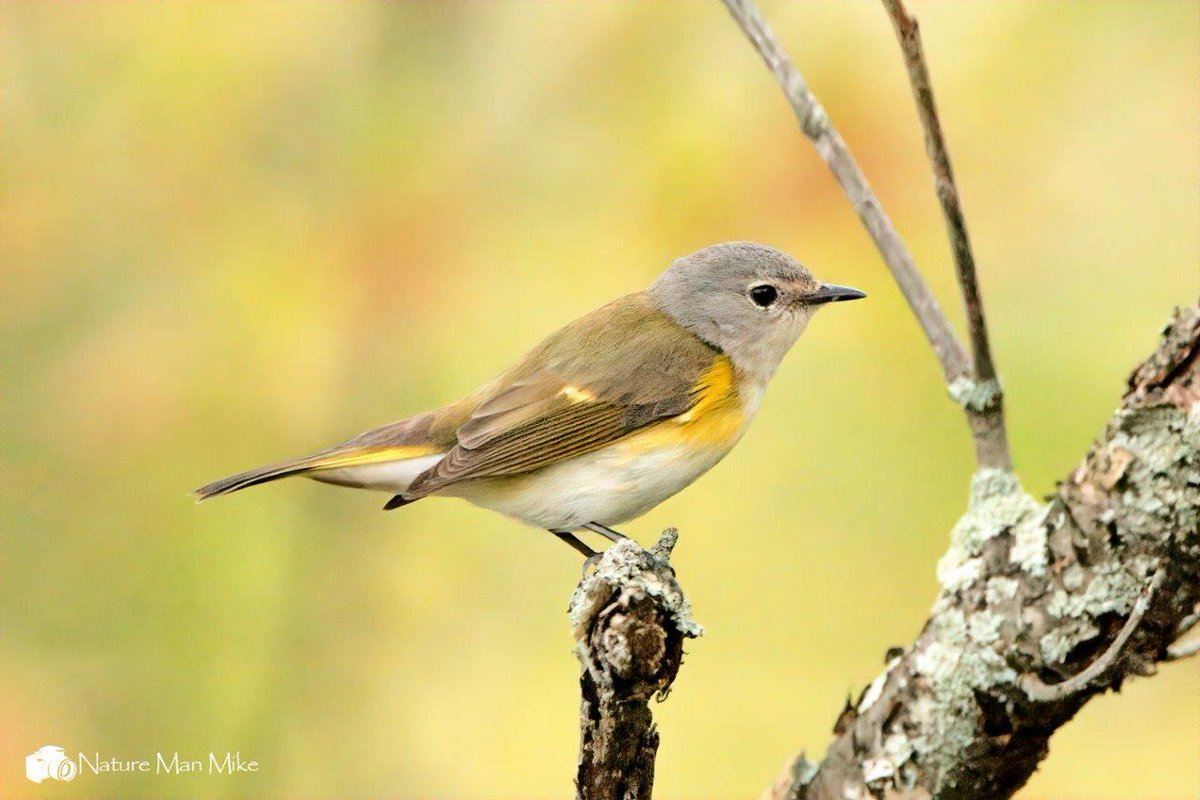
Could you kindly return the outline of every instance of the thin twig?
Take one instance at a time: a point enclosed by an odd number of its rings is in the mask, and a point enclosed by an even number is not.
[[[975,264],[962,207],[936,105],[917,20],[908,13],[902,0],[882,0],[900,44],[923,130],[926,150],[933,173],[935,189],[945,220],[965,309],[973,355],[974,379],[977,384],[992,384],[987,403],[976,412],[985,419],[973,424],[977,437],[985,437],[981,449],[981,465],[1011,470],[1011,459],[1005,430],[1002,393],[990,350],[988,330],[976,275]]]
[[[1031,672],[1020,677],[1019,685],[1032,700],[1040,702],[1051,702],[1064,699],[1086,688],[1112,667],[1127,642],[1139,625],[1155,593],[1165,578],[1165,571],[1160,568],[1138,597],[1130,614],[1117,636],[1103,654],[1084,669],[1066,680],[1055,684],[1047,684]]]
[[[938,358],[947,384],[972,376],[967,356],[935,298],[921,276],[912,257],[870,186],[865,176],[804,79],[783,50],[752,0],[722,0],[761,57],[783,91],[802,129],[835,176],[870,235],[915,315]]]
[[[938,359],[952,396],[964,407],[972,434],[979,466],[1011,470],[998,383],[988,354],[982,362],[987,379],[981,379],[915,264],[912,257],[853,156],[804,79],[783,50],[753,0],[722,0],[782,89],[802,129],[839,182],[917,318]],[[981,326],[982,311],[972,269],[969,275],[970,286],[964,285],[969,317],[977,307]],[[983,347],[975,350],[987,354],[986,330],[982,328]],[[960,226],[966,236],[959,208]]]

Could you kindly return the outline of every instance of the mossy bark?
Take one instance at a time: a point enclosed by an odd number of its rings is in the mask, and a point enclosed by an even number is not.
[[[1025,494],[1013,473],[982,469],[973,480],[969,509],[953,530],[950,548],[937,567],[942,588],[922,633],[910,648],[889,658],[887,668],[838,721],[837,736],[820,765],[798,758],[767,792],[767,797],[812,800],[855,798],[1005,798],[1022,786],[1048,752],[1049,737],[1094,695],[1119,687],[1129,675],[1151,675],[1200,602],[1200,306],[1177,311],[1155,353],[1132,373],[1123,403],[1079,467],[1041,504]]]

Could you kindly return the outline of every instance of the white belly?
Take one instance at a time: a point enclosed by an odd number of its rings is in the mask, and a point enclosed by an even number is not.
[[[709,448],[671,447],[638,453],[634,447],[620,443],[556,464],[527,475],[469,482],[450,486],[437,494],[460,496],[478,505],[545,529],[577,530],[589,521],[611,526],[636,518],[689,485],[721,459],[730,448]]]
[[[691,484],[727,454],[756,413],[764,390],[761,385],[743,385],[742,421],[736,435],[721,444],[691,445],[664,445],[659,441],[648,443],[639,433],[597,451],[556,463],[528,474],[454,483],[436,492],[432,496],[455,496],[543,529],[577,530],[589,521],[612,526],[636,518]],[[308,477],[324,482],[402,494],[416,477],[443,457],[438,454],[407,459],[312,472]]]

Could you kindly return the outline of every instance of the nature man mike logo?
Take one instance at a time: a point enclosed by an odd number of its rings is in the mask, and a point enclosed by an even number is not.
[[[26,777],[31,781],[39,784],[48,778],[64,782],[72,781],[78,773],[78,765],[66,756],[64,748],[52,745],[46,745],[26,757]]]

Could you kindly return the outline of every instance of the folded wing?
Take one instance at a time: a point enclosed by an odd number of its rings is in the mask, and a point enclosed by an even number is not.
[[[630,295],[576,321],[541,344],[498,381],[457,431],[456,443],[441,460],[421,474],[391,506],[407,503],[458,482],[526,473],[603,447],[654,422],[683,414],[695,405],[705,387],[702,379],[723,354],[682,329],[641,295]]]

